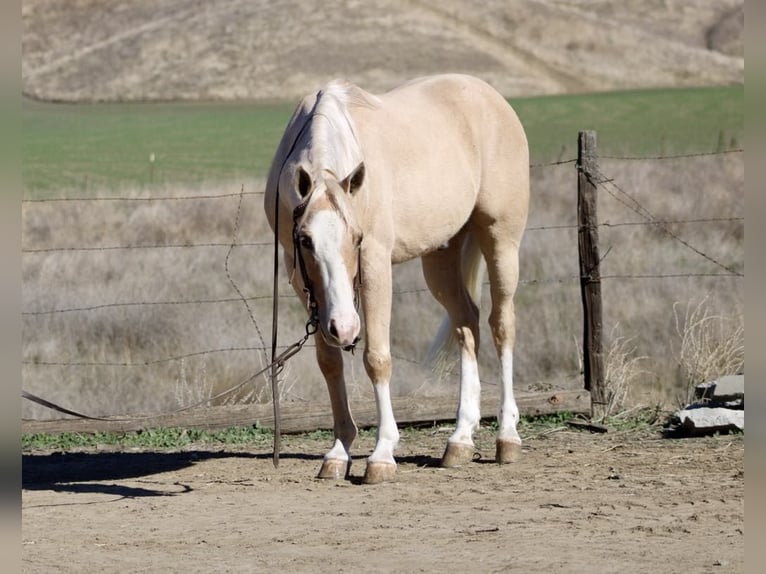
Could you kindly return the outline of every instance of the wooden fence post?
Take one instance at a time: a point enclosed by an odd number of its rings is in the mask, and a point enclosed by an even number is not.
[[[595,131],[580,131],[578,135],[578,237],[580,280],[583,309],[583,346],[584,378],[585,389],[591,393],[591,418],[600,420],[604,417],[606,407],[602,350],[602,306],[599,263],[597,201],[597,186],[594,179],[597,172],[597,140]]]

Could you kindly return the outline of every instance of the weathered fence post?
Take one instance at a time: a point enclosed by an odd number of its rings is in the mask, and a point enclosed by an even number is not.
[[[580,131],[578,135],[578,242],[581,292],[584,319],[583,342],[584,381],[586,390],[591,392],[591,418],[598,420],[602,419],[605,413],[604,373],[602,351],[602,307],[599,263],[597,204],[597,187],[595,180],[597,170],[597,140],[595,131]]]

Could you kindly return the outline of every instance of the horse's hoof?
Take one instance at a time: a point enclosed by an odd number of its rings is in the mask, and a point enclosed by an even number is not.
[[[521,444],[519,443],[508,440],[496,440],[496,462],[499,464],[503,464],[516,462],[521,458],[522,450]]]
[[[368,462],[363,480],[364,484],[377,484],[392,481],[395,476],[397,466],[395,463],[377,462]]]
[[[347,461],[339,459],[325,459],[319,472],[317,478],[339,480],[347,477],[351,466],[351,460]]]
[[[474,457],[475,449],[473,445],[457,443],[452,443],[448,442],[448,443],[441,461],[441,466],[447,468],[452,468],[459,467],[472,461]]]

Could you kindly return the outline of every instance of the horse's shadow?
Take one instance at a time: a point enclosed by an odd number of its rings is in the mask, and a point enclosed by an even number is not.
[[[39,454],[22,454],[22,488],[26,490],[50,490],[58,492],[85,493],[99,493],[128,498],[175,496],[193,491],[192,487],[178,482],[161,484],[161,488],[140,487],[117,484],[113,481],[144,478],[152,475],[180,470],[206,460],[232,458],[271,461],[272,453],[257,453],[218,451],[188,451],[184,452],[132,452],[90,453],[86,452]],[[442,459],[429,455],[411,455],[397,457],[397,463],[430,469],[440,468]],[[314,460],[319,464],[323,457],[317,454],[283,453],[281,459]],[[352,465],[355,470],[364,469],[367,457],[362,455],[352,457]],[[351,472],[344,478],[353,484],[363,484],[363,476]]]
[[[410,464],[422,468],[441,468],[441,458],[428,455],[410,455],[408,456],[397,456],[396,459],[398,464]]]
[[[88,493],[100,493],[132,498],[160,496],[173,496],[193,491],[190,486],[179,483],[168,484],[160,489],[115,484],[111,481],[143,478],[156,474],[180,470],[205,460],[229,458],[271,459],[272,454],[255,454],[244,452],[233,452],[190,451],[186,452],[133,452],[96,453],[78,452],[72,453],[22,454],[22,488],[28,490],[51,490],[59,492]],[[320,456],[285,453],[281,458],[314,459]]]

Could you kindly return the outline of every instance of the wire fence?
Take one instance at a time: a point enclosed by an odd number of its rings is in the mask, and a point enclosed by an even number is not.
[[[26,199],[21,202],[26,210],[42,205],[81,204],[148,203],[174,205],[190,202],[209,202],[213,211],[220,201],[237,200],[238,205],[230,241],[174,241],[170,238],[164,242],[110,243],[106,236],[103,244],[58,244],[54,241],[40,245],[22,247],[22,256],[26,264],[34,266],[35,258],[44,258],[99,254],[106,257],[122,257],[124,253],[193,251],[204,249],[220,250],[220,259],[224,261],[226,276],[236,295],[180,298],[125,298],[72,305],[45,305],[38,301],[26,301],[22,314],[25,319],[24,339],[28,342],[41,335],[34,321],[39,318],[70,316],[113,310],[138,308],[151,309],[232,305],[244,304],[248,316],[258,335],[258,344],[221,346],[185,352],[122,360],[69,357],[52,357],[39,350],[46,345],[31,345],[35,350],[23,357],[22,364],[28,368],[58,368],[62,369],[104,367],[136,369],[181,362],[196,358],[229,353],[265,353],[267,349],[253,305],[272,300],[272,291],[245,292],[228,267],[232,253],[241,249],[256,250],[273,249],[273,238],[266,235],[241,241],[239,234],[242,215],[242,203],[245,198],[262,196],[263,191],[247,191],[243,189],[236,193],[187,195],[70,197]],[[612,281],[644,281],[675,280],[687,278],[744,279],[744,246],[741,261],[732,262],[724,261],[707,247],[696,245],[678,229],[699,226],[744,226],[744,216],[739,214],[716,217],[662,217],[644,204],[625,184],[618,181],[603,170],[596,174],[598,187],[627,214],[640,220],[600,221],[599,227],[609,231],[650,228],[663,234],[666,238],[712,269],[699,270],[677,269],[649,272],[603,272],[600,279]],[[621,162],[646,162],[676,160],[743,153],[743,149],[730,149],[722,152],[649,157],[626,157],[604,156],[598,158]],[[554,285],[578,285],[581,277],[576,273],[557,276],[522,277],[520,289]],[[577,223],[554,223],[529,225],[527,235],[577,231]],[[406,297],[429,292],[422,283],[418,285],[396,285],[394,292],[397,305],[407,306]],[[532,171],[576,164],[576,158],[530,165]],[[395,353],[395,358],[413,364],[420,364],[421,358]],[[279,294],[280,300],[295,299],[294,293]],[[33,279],[25,279],[25,290]],[[612,256],[607,249],[604,260]],[[45,291],[46,286],[38,286],[38,291]]]

